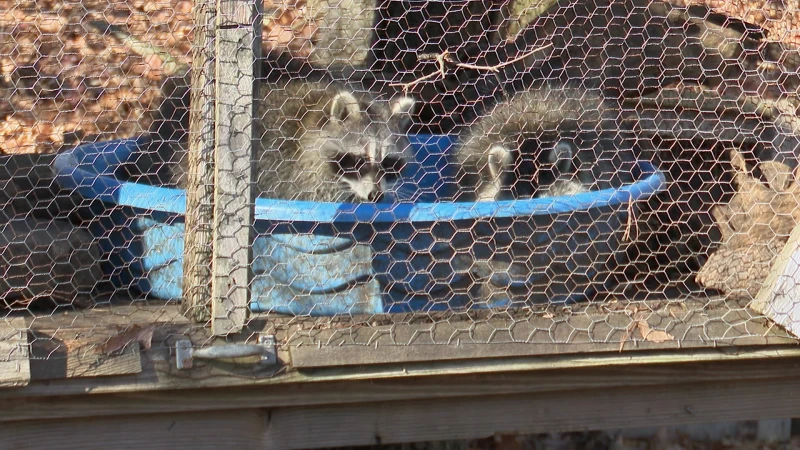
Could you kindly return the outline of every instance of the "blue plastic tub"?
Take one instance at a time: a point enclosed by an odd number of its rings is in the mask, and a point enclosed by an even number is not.
[[[449,193],[447,155],[453,141],[447,136],[411,135],[417,163],[410,185],[399,188],[389,204],[343,204],[257,199],[255,215],[257,236],[253,249],[252,311],[300,315],[366,314],[509,306],[514,302],[495,295],[490,302],[474,297],[474,274],[490,266],[479,262],[498,255],[490,267],[503,269],[488,275],[494,288],[526,288],[533,300],[544,301],[580,297],[598,281],[594,279],[619,250],[629,202],[648,198],[665,188],[665,177],[648,162],[640,162],[641,176],[637,182],[627,186],[566,197],[466,204],[434,201],[437,197]],[[127,139],[79,146],[58,156],[54,164],[60,186],[77,190],[85,199],[91,199],[92,218],[88,227],[100,240],[107,257],[106,270],[115,288],[132,289],[159,299],[177,300],[181,297],[185,196],[184,191],[120,181],[113,176],[119,165],[134,158],[144,140]],[[518,258],[520,247],[537,253]],[[551,267],[562,268],[555,274]]]

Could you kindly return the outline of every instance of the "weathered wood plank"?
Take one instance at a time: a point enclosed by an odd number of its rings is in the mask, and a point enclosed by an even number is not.
[[[631,365],[676,366],[697,362],[718,363],[737,361],[758,361],[766,364],[800,357],[800,348],[740,348],[689,350],[667,354],[660,352],[642,352],[598,354],[558,355],[477,360],[440,361],[432,363],[405,363],[294,371],[279,368],[274,372],[254,373],[251,366],[197,364],[191,371],[175,371],[173,354],[168,349],[154,343],[154,348],[144,353],[143,370],[141,374],[81,379],[52,380],[45,383],[34,382],[22,389],[7,391],[0,390],[0,398],[30,398],[57,395],[130,393],[143,392],[160,392],[175,390],[270,386],[284,386],[294,383],[302,384],[343,381],[407,380],[411,382],[428,377],[523,372],[537,372],[545,370],[568,369],[574,371],[607,367],[627,370]]]
[[[387,402],[271,409],[263,444],[266,449],[291,449],[386,444],[432,440],[479,438],[499,434],[560,432],[640,427],[656,424],[665,425],[795,417],[800,413],[800,403],[785,393],[800,390],[800,378],[770,379],[761,384],[745,381],[714,383],[685,383],[663,386],[658,388],[636,387],[589,389],[529,394],[518,394]]]
[[[141,357],[138,345],[132,345],[127,347],[119,355],[109,355],[101,354],[96,351],[86,349],[69,352],[66,363],[66,378],[84,378],[91,377],[125,375],[140,373],[142,369],[141,362]]]
[[[316,347],[304,346],[291,348],[290,352],[293,368],[300,369],[375,364],[429,362],[453,360],[475,360],[479,359],[550,355],[570,355],[605,352],[616,352],[621,347],[619,343],[575,344],[563,343],[507,343],[497,344],[447,344],[392,346],[377,347],[358,345],[335,347]],[[670,350],[678,352],[691,348],[700,348],[709,346],[697,340],[686,344],[645,342],[638,343],[635,351],[650,350]],[[732,343],[719,343],[720,346],[736,347],[743,345],[764,343],[764,338],[742,338]],[[789,343],[789,339],[782,341],[776,339],[776,343]]]
[[[230,448],[243,449],[263,448],[261,435],[267,422],[264,412],[256,410],[208,412],[174,415],[163,414],[131,416],[119,415],[73,420],[36,421],[0,424],[0,432],[4,436],[0,444],[0,449],[44,448],[51,449],[81,449],[85,450],[115,448],[160,449],[169,450],[177,448],[208,449]]]
[[[798,378],[778,378],[755,384],[748,381],[670,384],[656,389],[647,386],[573,390],[567,398],[565,391],[451,398],[432,398],[409,401],[395,401],[299,407],[187,413],[120,415],[103,417],[2,423],[0,430],[6,437],[1,445],[5,448],[105,448],[109,445],[150,449],[172,448],[190,445],[194,448],[217,448],[221,447],[291,449],[384,444],[429,440],[478,438],[500,433],[533,433],[640,427],[654,424],[671,425],[741,420],[792,417],[800,414],[800,404],[785,393],[800,389]]]
[[[261,18],[260,16],[262,8],[258,5],[263,5],[263,2],[256,0],[219,0],[217,4],[218,6],[218,27],[224,28],[229,27],[240,27],[249,28],[256,24],[260,27]],[[257,31],[261,28],[255,28]]]
[[[681,351],[692,348],[731,347],[754,345],[790,345],[798,343],[795,339],[761,321],[754,320],[752,312],[732,304],[721,304],[714,308],[696,310],[679,305],[643,304],[626,308],[571,311],[565,314],[537,313],[515,317],[500,316],[470,320],[443,320],[439,322],[402,323],[379,326],[330,327],[326,329],[296,330],[287,343],[294,368],[310,368],[483,358],[655,350],[670,350]],[[662,343],[646,339],[636,325],[641,321],[647,322],[649,328],[667,333],[673,338]],[[632,311],[648,311],[641,316]]]
[[[800,301],[800,224],[793,229],[793,230],[787,243],[781,253],[775,261],[772,268],[756,298],[750,305],[753,310],[764,315],[776,323],[782,326],[796,337],[800,337],[800,308],[795,307]]]
[[[487,396],[561,391],[568,392],[577,389],[602,389],[647,386],[657,389],[664,385],[745,380],[757,383],[774,378],[777,373],[787,377],[800,377],[800,361],[783,358],[768,360],[733,360],[698,363],[644,365],[640,364],[626,365],[623,371],[618,367],[590,367],[458,375],[386,379],[264,385],[109,394],[72,395],[55,398],[30,396],[21,401],[16,397],[0,398],[0,409],[6,413],[0,417],[0,422],[26,420],[59,419],[113,415],[123,411],[127,414],[149,414],[186,412],[222,409],[229,410],[358,403],[477,396]]]
[[[640,303],[636,308],[651,311],[648,321],[652,327],[669,331],[682,341],[650,342],[633,332],[622,348],[621,342],[632,319],[623,311],[598,309],[593,312],[572,310],[571,315],[477,316],[464,320],[433,318],[439,322],[417,321],[394,317],[395,325],[372,325],[363,317],[337,322],[325,319],[254,316],[240,337],[226,339],[232,342],[264,332],[277,335],[279,358],[287,366],[254,373],[251,366],[219,367],[201,362],[189,372],[176,372],[169,342],[158,342],[166,336],[191,336],[196,345],[211,345],[210,335],[205,327],[194,325],[181,316],[175,305],[121,306],[37,318],[32,326],[39,332],[83,327],[98,330],[136,324],[154,324],[157,331],[153,349],[145,353],[144,372],[139,376],[92,382],[98,392],[120,392],[332,380],[371,379],[485,372],[551,369],[561,367],[597,367],[630,364],[668,364],[699,360],[779,358],[800,354],[800,347],[776,326],[772,329],[754,320],[752,312],[734,305],[721,304],[716,310],[689,303],[690,310],[659,307],[658,303]],[[81,392],[86,385],[67,383],[59,388],[67,392]],[[364,365],[337,367],[348,359]],[[471,349],[449,354],[450,350],[460,346]],[[304,361],[296,352],[302,349],[307,351]],[[302,373],[292,372],[291,368],[310,369]],[[344,361],[338,354],[353,352]],[[411,349],[422,352],[418,356],[410,355]]]
[[[37,317],[31,321],[31,328],[35,330],[43,330],[82,329],[96,327],[110,327],[129,326],[133,324],[165,324],[195,326],[180,311],[180,305],[175,303],[167,304],[159,304],[155,301],[149,301],[145,304],[135,304],[132,300],[122,296],[115,295],[114,297],[100,299],[109,302],[116,302],[125,301],[125,304],[116,304],[112,307],[100,306],[78,311],[57,311],[42,317]]]
[[[193,448],[244,448],[294,449],[399,443],[413,441],[479,438],[499,434],[558,432],[639,427],[656,424],[667,425],[791,417],[800,415],[800,404],[787,394],[800,388],[800,381],[796,377],[771,379],[759,385],[748,381],[695,383],[678,383],[656,388],[646,386],[573,390],[569,395],[565,391],[450,398],[442,398],[300,407],[181,413],[128,415],[123,411],[113,416],[71,419],[12,422],[0,424],[0,431],[5,437],[0,445],[4,448],[105,448],[109,446],[154,449],[183,447],[189,445]]]
[[[365,317],[336,322],[324,319],[255,316],[241,335],[226,337],[227,342],[237,342],[263,332],[277,335],[280,366],[257,371],[250,365],[226,365],[201,361],[190,371],[177,371],[171,351],[175,339],[189,337],[198,347],[215,344],[207,327],[186,321],[174,305],[129,305],[38,318],[31,324],[35,331],[50,332],[81,327],[102,334],[105,328],[116,330],[135,324],[155,324],[156,330],[152,349],[142,353],[142,372],[134,375],[51,381],[47,384],[33,383],[24,389],[25,396],[71,395],[85,392],[106,393],[178,390],[205,388],[356,380],[401,379],[446,375],[531,371],[628,366],[632,364],[649,365],[677,365],[702,361],[771,361],[800,357],[800,348],[794,339],[787,339],[777,327],[770,329],[752,320],[752,311],[733,307],[701,310],[697,305],[690,305],[695,312],[662,317],[657,303],[637,305],[652,312],[649,322],[660,329],[686,331],[677,335],[684,343],[680,349],[675,342],[649,342],[637,336],[619,352],[621,335],[607,333],[605,325],[624,332],[632,319],[620,311],[605,312],[600,308],[593,312],[572,310],[572,315],[512,317],[508,315],[476,316],[460,321],[454,318],[436,323],[392,318],[399,322],[395,326],[370,325]],[[365,344],[372,344],[362,350],[364,365],[335,367],[324,362],[324,352],[358,346]],[[409,349],[419,349],[439,353],[429,361],[396,358],[388,363],[381,353]],[[464,359],[447,359],[433,348],[450,349],[459,340],[480,350],[483,355],[458,355]],[[308,357],[320,359],[298,372],[288,349],[311,348]],[[522,354],[499,356],[512,338],[526,343],[518,346]],[[573,343],[553,346],[554,337]],[[568,325],[563,332],[556,333],[556,322]],[[550,329],[553,333],[531,333],[530,329]],[[454,329],[472,331],[472,335],[454,333]],[[397,345],[392,338],[412,345]],[[0,392],[0,399],[12,394]]]
[[[251,271],[254,212],[255,201],[254,150],[255,138],[253,124],[255,111],[256,81],[258,66],[256,57],[261,51],[261,2],[257,0],[219,0],[220,22],[216,32],[217,55],[215,180],[214,187],[214,229],[212,299],[212,332],[216,335],[238,333],[244,326],[250,301],[250,286],[253,275]],[[238,26],[224,29],[225,24]]]
[[[188,166],[186,195],[185,238],[183,274],[183,297],[182,308],[185,314],[197,322],[207,322],[210,318],[211,289],[212,271],[211,267],[212,246],[214,152],[215,84],[213,78],[215,74],[214,51],[216,0],[198,0],[193,5],[194,41],[192,47],[192,64]]]
[[[130,327],[112,328],[103,328],[94,327],[81,329],[71,328],[57,330],[51,333],[32,331],[31,354],[31,380],[47,380],[137,374],[142,371],[141,356],[138,342],[119,342],[121,349],[107,349],[107,345],[122,334],[126,333]]]
[[[21,317],[7,317],[0,320],[0,387],[15,387],[28,385],[31,377],[30,370],[30,349],[28,339],[28,321]]]

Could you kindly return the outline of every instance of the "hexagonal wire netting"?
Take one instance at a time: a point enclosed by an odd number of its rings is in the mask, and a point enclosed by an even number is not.
[[[264,4],[262,52],[255,87],[253,165],[256,195],[251,283],[230,277],[228,285],[251,290],[248,323],[264,319],[281,344],[306,343],[322,346],[482,343],[592,344],[542,347],[542,353],[777,342],[788,336],[751,305],[788,240],[796,219],[798,56],[790,1],[484,0],[472,1],[290,0]],[[116,326],[120,333],[149,347],[154,332],[182,320],[184,234],[205,232],[183,227],[186,175],[197,167],[188,163],[193,21],[193,1],[0,1],[0,72],[2,215],[0,287],[7,323],[19,318],[42,335],[79,326],[65,317]],[[93,344],[101,353],[120,349],[109,336]]]

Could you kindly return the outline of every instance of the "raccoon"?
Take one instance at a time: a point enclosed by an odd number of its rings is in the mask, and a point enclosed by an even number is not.
[[[275,82],[264,83],[259,86],[256,132],[260,138],[257,147],[257,185],[262,197],[292,200],[339,202],[379,201],[410,158],[410,143],[402,132],[408,125],[415,103],[413,98],[403,96],[389,100],[341,81],[314,81],[288,79]],[[172,181],[181,187],[186,183],[187,159],[184,155],[173,172]]]
[[[285,74],[271,75],[258,80],[257,117],[254,125],[259,141],[256,147],[257,183],[261,196],[281,199],[338,202],[379,201],[410,158],[410,144],[404,133],[409,129],[416,100],[407,96],[388,99],[356,80],[342,81],[350,78],[345,67],[339,74],[335,67],[328,70],[316,70],[301,79]],[[94,21],[88,24],[96,30],[113,35],[129,45],[132,50],[144,56],[155,54],[167,61],[170,68],[162,86],[163,100],[150,128],[151,142],[137,160],[124,166],[118,176],[158,185],[185,188],[188,168],[188,140],[191,73],[187,65],[177,62],[166,52],[148,43],[141,42],[119,27],[100,21]]]
[[[480,201],[538,197],[551,197],[607,188],[635,180],[632,172],[636,163],[636,141],[632,129],[622,130],[616,121],[618,108],[603,98],[599,93],[570,85],[560,86],[547,85],[518,94],[509,100],[499,103],[486,115],[479,119],[459,136],[460,145],[454,155],[458,173],[459,201]]]
[[[624,129],[619,122],[618,107],[598,93],[572,85],[547,84],[519,94],[498,104],[458,137],[461,143],[453,155],[457,166],[458,201],[484,201],[565,196],[614,187],[636,180],[638,148],[634,128]],[[490,240],[478,239],[458,253],[471,255],[458,261],[458,269],[469,271],[479,287],[481,295],[535,303],[580,298],[595,292],[591,274],[612,268],[613,243],[615,230],[619,219],[611,211],[597,214],[562,214],[524,218],[501,218],[477,221],[471,234],[475,236],[492,236]],[[599,222],[607,221],[608,226],[593,224],[591,220]],[[603,249],[599,253],[592,246]]]

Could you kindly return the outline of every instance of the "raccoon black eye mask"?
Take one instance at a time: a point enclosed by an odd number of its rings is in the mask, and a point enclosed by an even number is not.
[[[378,173],[387,179],[392,180],[398,177],[407,161],[397,157],[389,156],[377,163],[367,158],[356,155],[345,153],[340,153],[335,156],[332,164],[335,170],[342,175],[351,178],[359,178],[370,173]]]

